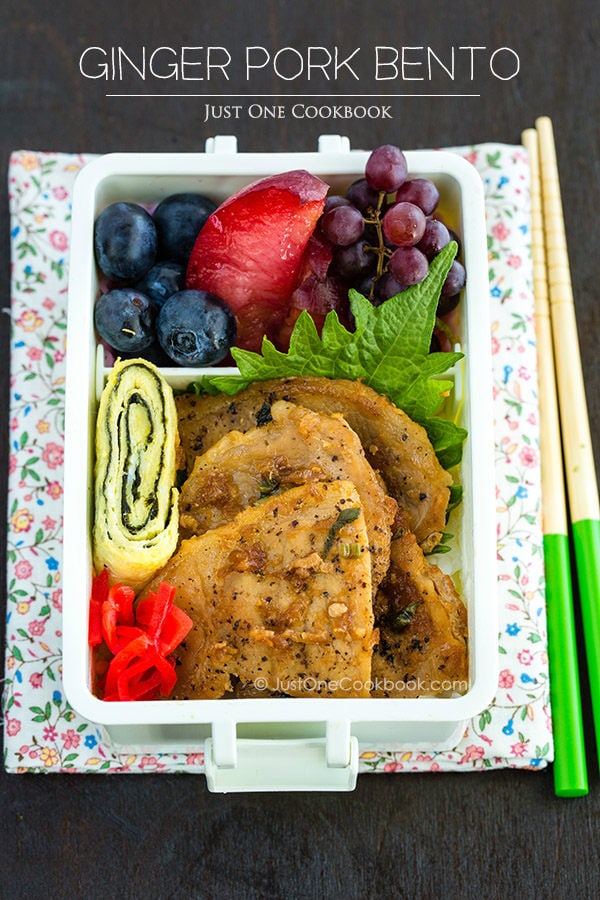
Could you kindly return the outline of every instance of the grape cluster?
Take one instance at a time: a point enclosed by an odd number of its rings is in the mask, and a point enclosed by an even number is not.
[[[392,145],[381,145],[372,151],[367,160],[364,177],[350,185],[345,196],[332,195],[327,198],[319,224],[322,237],[332,246],[331,275],[339,276],[377,304],[424,280],[429,270],[429,263],[455,236],[435,213],[441,196],[434,182],[426,178],[409,178],[406,159],[401,149]],[[466,279],[465,268],[455,259],[441,291],[438,316],[447,315],[456,305]]]

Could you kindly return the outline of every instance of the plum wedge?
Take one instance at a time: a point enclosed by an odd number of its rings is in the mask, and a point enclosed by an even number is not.
[[[238,337],[236,344],[247,349],[259,350],[263,335],[275,338],[288,312],[289,300],[297,285],[305,250],[323,209],[329,185],[305,170],[294,170],[264,178],[246,187],[225,201],[208,219],[199,234],[192,251],[187,269],[186,286],[191,289],[210,291],[223,299],[234,311],[238,324]]]

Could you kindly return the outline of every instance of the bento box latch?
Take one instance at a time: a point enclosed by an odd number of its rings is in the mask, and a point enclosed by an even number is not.
[[[205,741],[205,771],[208,789],[213,792],[340,791],[352,791],[356,785],[359,751],[357,738],[351,735],[349,722],[327,722],[325,736],[300,739],[259,739],[237,738],[235,722],[213,722],[212,736]]]

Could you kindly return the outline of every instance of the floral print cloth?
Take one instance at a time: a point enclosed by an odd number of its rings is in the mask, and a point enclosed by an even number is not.
[[[203,753],[164,753],[124,754],[113,748],[103,728],[81,718],[67,705],[61,681],[62,543],[62,493],[67,277],[69,256],[71,197],[74,178],[90,157],[23,151],[13,153],[9,168],[12,256],[12,321],[7,585],[6,664],[3,701],[4,763],[8,772],[86,772],[203,771]],[[495,382],[497,531],[500,620],[498,647],[501,663],[497,694],[492,705],[469,723],[461,741],[451,752],[419,752],[361,747],[360,772],[475,770],[502,767],[543,767],[552,757],[540,505],[535,337],[534,333],[527,156],[521,147],[495,144],[458,149],[478,170],[485,184],[489,257],[489,278]]]

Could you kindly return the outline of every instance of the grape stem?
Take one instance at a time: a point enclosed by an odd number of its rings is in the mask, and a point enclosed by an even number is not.
[[[391,252],[385,245],[382,224],[381,210],[387,195],[385,191],[379,191],[377,206],[375,209],[369,207],[369,211],[372,215],[364,217],[366,224],[375,226],[378,242],[377,246],[365,246],[365,252],[371,251],[377,253],[377,268],[376,275],[373,277],[368,299],[372,300],[374,295],[376,281],[384,274],[386,258],[391,257]]]

